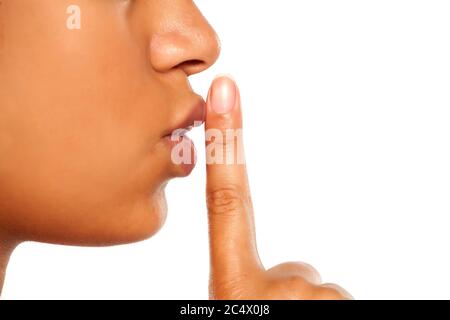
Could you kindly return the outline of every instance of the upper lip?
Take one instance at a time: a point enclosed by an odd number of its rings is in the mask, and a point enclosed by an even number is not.
[[[181,118],[175,125],[170,128],[165,132],[164,136],[171,136],[176,131],[180,130],[186,132],[192,129],[193,127],[202,125],[205,120],[205,116],[206,104],[204,99],[199,95],[196,100],[189,108]],[[181,133],[177,132],[178,136]]]

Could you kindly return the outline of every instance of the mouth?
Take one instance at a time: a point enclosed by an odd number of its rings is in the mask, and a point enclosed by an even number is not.
[[[171,161],[174,167],[175,175],[180,177],[187,176],[191,173],[195,166],[196,162],[196,152],[195,147],[191,139],[186,134],[195,127],[199,127],[204,123],[206,114],[206,104],[203,98],[199,96],[195,103],[193,103],[184,116],[165,132],[162,139],[165,140],[166,144],[171,150]]]
[[[195,127],[199,127],[203,124],[205,120],[206,110],[206,104],[203,98],[202,99],[199,95],[197,101],[190,108],[188,112],[181,120],[164,132],[164,138],[172,138],[183,137],[190,131]]]

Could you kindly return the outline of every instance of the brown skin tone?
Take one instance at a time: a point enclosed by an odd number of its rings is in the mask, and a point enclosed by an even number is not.
[[[67,0],[0,0],[0,281],[1,290],[8,260],[14,248],[23,240],[72,245],[101,246],[134,242],[149,238],[162,227],[167,213],[163,188],[171,178],[187,176],[192,168],[176,165],[171,160],[171,149],[166,137],[175,129],[187,126],[194,120],[203,120],[202,105],[203,99],[192,91],[187,77],[209,68],[219,56],[220,47],[216,34],[191,0],[77,0],[76,4],[82,9],[81,30],[66,29],[66,8],[75,2]],[[266,272],[259,263],[254,242],[252,216],[249,202],[241,202],[230,185],[247,186],[244,167],[232,166],[225,168],[208,167],[208,201],[210,224],[212,269],[211,298],[340,298],[344,296],[338,289],[316,286],[316,276],[312,268],[299,264],[284,265]],[[230,115],[218,116],[208,111],[206,127],[240,126],[240,106]],[[228,199],[243,204],[227,214],[220,201]],[[296,292],[278,294],[286,286]],[[220,179],[225,173],[230,180]],[[219,225],[225,229],[218,233]]]
[[[236,162],[232,164],[207,164],[207,182],[206,191],[209,225],[211,270],[210,285],[210,299],[243,299],[247,300],[260,299],[294,300],[301,299],[329,299],[336,300],[351,299],[350,294],[340,287],[334,284],[321,284],[320,276],[314,268],[307,264],[295,262],[285,263],[267,270],[263,266],[258,255],[255,237],[253,210],[245,162],[241,164]],[[218,129],[222,132],[222,136],[226,138],[226,131],[232,129],[242,129],[242,116],[239,90],[233,81],[225,77],[219,77],[213,83],[208,96],[205,129]],[[214,91],[218,91],[227,84],[234,89],[235,102],[231,111],[224,114],[214,112],[214,101],[211,97]],[[223,154],[231,151],[237,154],[237,146],[243,145],[242,134],[233,139],[224,139],[218,143],[213,140],[206,142],[207,146],[214,142],[216,148],[223,148]],[[232,96],[231,90],[227,90],[228,96]],[[227,144],[236,147],[227,149]]]
[[[27,240],[74,245],[109,245],[132,242],[148,238],[157,232],[164,223],[166,212],[164,187],[169,179],[187,175],[186,169],[172,163],[165,135],[184,122],[203,99],[192,91],[187,78],[210,67],[218,57],[220,49],[216,34],[192,1],[172,0],[169,6],[166,0],[77,0],[76,4],[81,8],[81,30],[68,30],[66,8],[75,1],[57,0],[2,0],[0,7],[0,162],[0,231],[2,260],[6,261],[12,246],[7,243]]]

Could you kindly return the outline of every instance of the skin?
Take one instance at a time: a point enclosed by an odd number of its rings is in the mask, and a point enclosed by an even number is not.
[[[82,9],[81,30],[69,30],[66,26],[66,9],[74,0],[0,0],[0,292],[9,257],[17,245],[24,241],[35,241],[71,245],[98,246],[129,243],[149,238],[162,227],[167,213],[164,188],[171,178],[188,176],[193,167],[175,164],[171,159],[171,146],[167,137],[174,129],[188,126],[187,120],[204,120],[205,114],[194,111],[206,109],[206,129],[215,128],[222,130],[240,127],[242,123],[239,99],[231,113],[215,114],[210,97],[205,108],[203,99],[192,91],[187,77],[208,69],[219,57],[220,45],[216,34],[191,0],[77,0],[76,4]],[[211,260],[211,277],[210,296],[217,299],[262,298],[348,298],[344,290],[334,286],[320,286],[315,270],[304,264],[285,264],[267,271],[262,266],[257,255],[250,199],[244,166],[236,164],[228,166],[208,165],[207,198],[210,226]],[[212,86],[220,90],[222,83],[219,78]]]
[[[108,245],[145,239],[157,232],[165,221],[166,209],[163,188],[168,179],[186,175],[185,171],[171,162],[169,149],[162,137],[185,118],[202,98],[193,92],[188,81],[189,76],[207,69],[215,62],[219,54],[219,46],[216,34],[192,2],[184,0],[171,1],[170,7],[165,0],[139,1],[109,0],[77,0],[82,13],[82,30],[68,30],[66,9],[73,1],[57,0],[3,0],[1,8],[2,46],[0,60],[0,155],[0,224],[19,239],[76,245]]]
[[[298,262],[288,262],[269,269],[264,268],[259,257],[256,244],[253,209],[245,162],[238,163],[236,155],[233,163],[215,164],[206,165],[207,177],[206,195],[208,211],[210,246],[211,272],[210,283],[210,298],[222,300],[265,300],[269,299],[284,300],[314,300],[318,299],[333,300],[343,300],[352,298],[350,294],[342,288],[334,284],[322,284],[320,275],[313,267],[307,264]],[[222,132],[221,136],[226,137],[227,130],[242,130],[242,115],[239,89],[232,79],[222,76],[214,80],[207,99],[207,113],[205,125],[205,130],[218,130]],[[231,152],[237,154],[238,147],[243,145],[242,134],[219,140],[206,141],[206,145],[215,144],[214,148],[221,148],[224,155]],[[225,113],[215,113],[215,103],[221,107],[226,100],[232,105],[231,110]],[[219,99],[211,98],[218,95]]]

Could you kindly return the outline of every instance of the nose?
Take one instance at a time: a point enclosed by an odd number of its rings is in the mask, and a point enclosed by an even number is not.
[[[167,72],[174,69],[178,69],[183,71],[188,76],[204,71],[214,64],[218,58],[220,53],[220,42],[216,33],[192,1],[180,1],[179,5],[174,6],[170,6],[170,10],[164,11],[165,17],[160,22],[156,31],[151,37],[150,50],[150,61],[153,68],[159,72]]]

